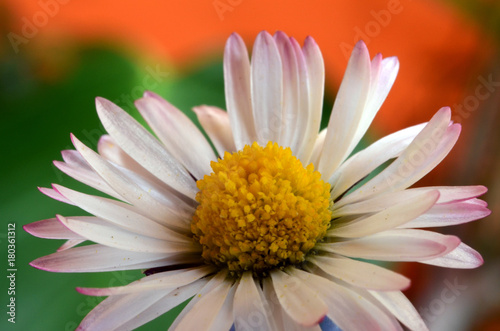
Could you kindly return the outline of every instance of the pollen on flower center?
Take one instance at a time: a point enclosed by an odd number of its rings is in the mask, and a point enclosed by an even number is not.
[[[330,204],[330,185],[321,180],[321,174],[315,170],[312,164],[304,168],[301,162],[292,154],[291,150],[269,142],[264,149],[256,143],[232,154],[226,152],[223,159],[211,164],[213,172],[197,182],[199,190],[196,199],[199,203],[191,224],[191,231],[203,247],[203,258],[208,262],[222,267],[227,266],[229,270],[239,272],[246,270],[260,272],[273,268],[302,262],[305,256],[324,235],[329,226],[331,217]]]

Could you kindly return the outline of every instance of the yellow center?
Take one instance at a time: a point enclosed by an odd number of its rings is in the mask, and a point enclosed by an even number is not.
[[[222,267],[227,266],[230,271],[240,272],[246,270],[262,272],[272,268],[303,262],[306,255],[324,235],[329,226],[331,217],[330,194],[330,185],[321,180],[320,172],[315,171],[312,164],[304,168],[300,161],[294,156],[289,148],[284,149],[277,144],[269,142],[265,148],[255,143],[251,146],[245,146],[243,150],[232,154],[226,152],[223,159],[211,163],[213,172],[197,182],[199,190],[196,199],[199,203],[191,224],[191,229],[195,237],[203,247],[203,258],[208,262]]]

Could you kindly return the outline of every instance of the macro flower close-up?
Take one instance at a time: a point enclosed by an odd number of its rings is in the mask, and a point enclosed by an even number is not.
[[[358,145],[390,92],[400,67],[397,57],[371,56],[363,40],[354,46],[326,128],[321,130],[325,77],[323,58],[317,43],[310,36],[301,44],[280,30],[273,35],[262,31],[256,39],[250,56],[242,38],[234,32],[226,42],[223,64],[226,110],[204,104],[194,108],[201,129],[180,110],[154,92],[146,92],[134,104],[150,128],[146,128],[113,102],[100,97],[95,100],[98,116],[108,134],[101,137],[95,152],[72,134],[71,139],[75,149],[62,151],[63,161],[53,162],[60,171],[106,195],[89,195],[58,184],[39,190],[53,199],[79,207],[92,216],[59,215],[23,226],[28,233],[41,238],[67,240],[55,253],[35,259],[30,265],[46,271],[72,273],[142,269],[144,277],[127,285],[102,288],[77,287],[81,294],[107,297],[85,316],[77,330],[132,330],[191,299],[169,329],[176,330],[396,330],[427,330],[426,323],[402,291],[410,288],[412,280],[387,268],[389,262],[414,262],[448,268],[476,268],[484,263],[480,254],[457,237],[428,230],[478,220],[490,214],[487,204],[478,198],[488,190],[483,186],[448,186],[412,187],[445,158],[460,137],[461,125],[452,121],[450,107],[440,108],[427,123],[419,123],[386,136],[365,148]]]

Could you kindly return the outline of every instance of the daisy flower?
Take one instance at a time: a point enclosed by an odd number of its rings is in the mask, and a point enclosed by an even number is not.
[[[326,129],[319,132],[324,89],[324,66],[319,47],[309,36],[303,45],[279,31],[273,36],[264,31],[256,38],[250,62],[244,41],[235,33],[227,41],[224,56],[224,74],[227,112],[207,105],[193,108],[208,138],[178,109],[150,91],[135,103],[156,137],[120,108],[104,98],[96,98],[97,112],[108,134],[100,139],[97,153],[72,136],[76,150],[62,151],[63,162],[54,161],[62,172],[110,196],[104,197],[84,194],[59,185],[40,190],[54,199],[78,206],[93,216],[61,216],[25,225],[25,230],[37,237],[68,240],[56,253],[33,260],[32,267],[54,272],[100,272],[143,268],[145,277],[126,286],[106,288],[76,288],[82,294],[107,297],[84,318],[77,330],[129,330],[140,326],[191,298],[170,329],[179,330],[319,330],[335,326],[343,330],[403,330],[403,326],[415,330],[426,330],[425,322],[401,291],[410,286],[410,279],[369,261],[412,261],[444,267],[475,268],[484,262],[479,254],[456,237],[425,230],[430,227],[453,225],[476,220],[490,214],[485,202],[476,198],[487,191],[483,186],[409,188],[446,157],[460,135],[460,125],[452,123],[450,108],[442,108],[426,123],[416,125],[384,137],[358,153],[352,153],[381,106],[395,80],[399,65],[397,58],[370,57],[363,41],[354,47]],[[366,180],[379,166],[389,163],[382,171]]]

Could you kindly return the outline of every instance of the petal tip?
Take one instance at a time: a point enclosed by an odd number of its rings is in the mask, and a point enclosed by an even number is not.
[[[304,41],[304,44],[314,45],[318,45],[317,44],[315,40],[312,36],[307,36]]]
[[[29,265],[34,268],[40,270],[51,272],[54,272],[54,270],[52,270],[44,266],[43,267],[43,262],[42,264],[38,264],[37,261],[41,260],[40,259],[36,259],[36,260],[29,262]]]
[[[33,235],[30,228],[31,223],[29,224],[23,225],[22,228],[24,231],[31,235]]]
[[[364,50],[362,51],[366,50],[367,52],[367,47],[365,42],[363,40],[359,40],[355,45],[354,47],[355,51],[356,49],[359,50]]]
[[[102,97],[96,97],[95,99],[95,103],[97,108],[102,107],[104,107],[104,103],[105,105],[107,101],[109,102],[108,100]]]
[[[86,291],[86,288],[81,287],[77,287],[75,288],[76,292],[77,292],[84,295],[87,295],[88,291]]]

